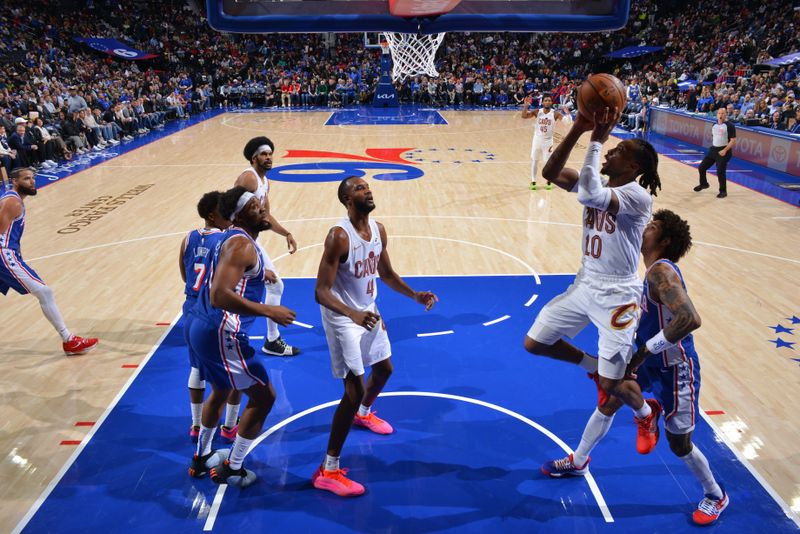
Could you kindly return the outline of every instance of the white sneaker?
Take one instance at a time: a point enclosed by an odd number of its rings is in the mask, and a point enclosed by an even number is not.
[[[98,144],[99,145],[94,146],[93,149],[95,151],[102,151],[104,147]]]
[[[114,146],[119,144],[119,141],[118,141],[114,139],[110,139],[107,141],[110,145]]]

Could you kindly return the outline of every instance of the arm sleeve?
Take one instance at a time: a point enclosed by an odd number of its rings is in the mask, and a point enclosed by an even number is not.
[[[578,201],[582,204],[588,207],[606,210],[611,200],[612,194],[611,189],[604,187],[601,181],[599,171],[600,163],[600,154],[602,150],[602,144],[594,141],[589,144],[584,165],[579,174],[578,185]]]
[[[736,138],[736,130],[734,125],[732,122],[728,121],[729,122],[726,122],[728,138],[731,139]]]

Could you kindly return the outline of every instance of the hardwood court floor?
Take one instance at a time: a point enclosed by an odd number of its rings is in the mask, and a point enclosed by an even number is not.
[[[532,122],[519,119],[516,112],[442,112],[446,125],[323,126],[331,112],[220,115],[87,170],[28,199],[28,220],[23,241],[23,255],[52,288],[69,327],[78,334],[101,337],[101,347],[86,357],[65,358],[58,339],[33,298],[11,294],[3,298],[0,324],[2,413],[0,479],[5,481],[0,509],[0,530],[12,529],[72,453],[72,447],[59,445],[62,440],[82,440],[88,429],[75,423],[97,421],[136,369],[128,368],[144,359],[163,332],[179,311],[183,298],[176,260],[184,232],[200,225],[194,207],[204,191],[228,188],[246,164],[240,150],[251,136],[267,135],[276,143],[276,166],[332,159],[285,157],[287,150],[316,150],[364,156],[367,148],[419,148],[414,165],[425,172],[420,179],[400,181],[369,180],[378,207],[373,216],[387,225],[394,268],[407,275],[574,273],[580,265],[581,209],[574,197],[562,191],[527,191]],[[793,350],[768,343],[777,336],[769,328],[800,312],[797,208],[730,183],[728,199],[718,201],[710,191],[695,195],[696,170],[663,156],[659,167],[664,186],[654,205],[677,211],[691,223],[696,246],[680,264],[704,324],[695,337],[703,367],[702,407],[726,412],[712,418],[729,440],[790,505],[800,509],[800,419],[793,409],[800,404],[800,369]],[[327,228],[344,213],[336,198],[336,182],[272,182],[272,212],[295,236],[301,250],[286,257],[284,240],[271,233],[261,238],[284,277],[314,277]],[[585,152],[578,148],[570,162],[579,167]]]

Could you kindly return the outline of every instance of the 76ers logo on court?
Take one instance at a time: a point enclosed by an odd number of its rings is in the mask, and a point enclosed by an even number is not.
[[[408,180],[420,178],[425,174],[415,163],[405,159],[400,155],[413,148],[370,148],[365,150],[366,156],[353,154],[312,150],[289,150],[284,158],[305,158],[324,161],[277,166],[267,173],[270,180],[293,182],[321,182],[340,181],[348,176],[362,177],[366,175],[368,171],[381,171],[372,176],[379,180]],[[347,161],[325,161],[333,158]]]

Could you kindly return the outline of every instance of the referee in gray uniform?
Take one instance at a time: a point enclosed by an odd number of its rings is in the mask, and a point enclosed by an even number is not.
[[[725,108],[719,108],[717,112],[717,123],[712,126],[712,145],[707,152],[699,167],[699,185],[695,187],[694,191],[698,192],[710,187],[707,178],[706,173],[709,168],[716,164],[717,175],[719,182],[719,192],[716,198],[723,198],[727,197],[726,182],[726,172],[727,164],[732,156],[732,149],[736,142],[736,129],[732,122],[727,120],[727,112]]]

